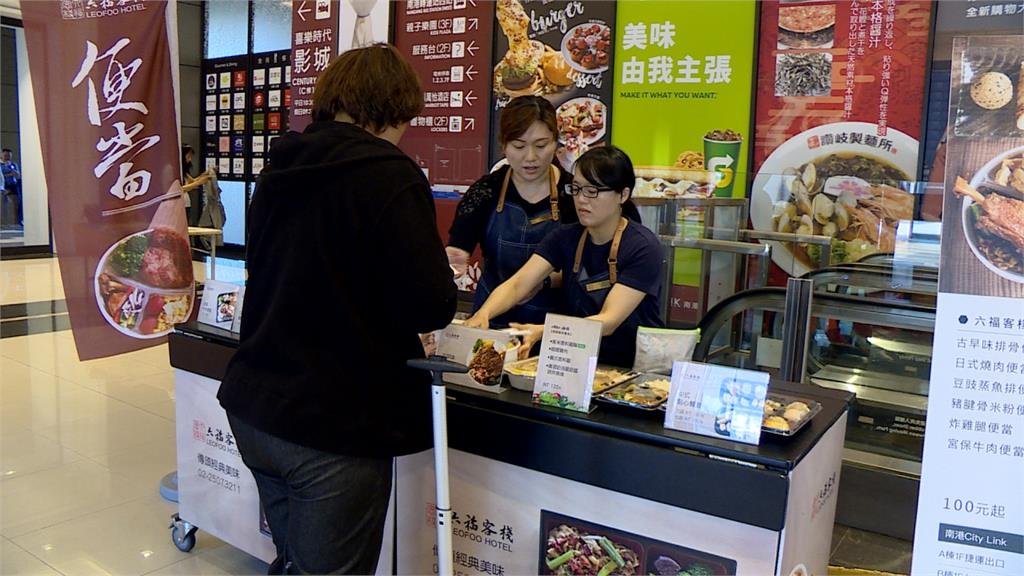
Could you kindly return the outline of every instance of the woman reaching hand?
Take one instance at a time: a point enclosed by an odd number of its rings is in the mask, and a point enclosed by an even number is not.
[[[566,191],[573,199],[579,222],[562,226],[547,236],[526,263],[506,281],[496,288],[472,317],[465,322],[466,326],[484,328],[535,290],[554,272],[562,272],[566,311],[570,315],[596,320],[603,323],[600,362],[616,366],[630,366],[634,360],[636,335],[638,326],[661,327],[663,322],[659,312],[659,300],[662,287],[663,249],[654,233],[622,215],[636,179],[631,161],[625,153],[613,146],[591,149],[575,163],[572,183],[566,186]],[[530,334],[523,349],[528,350],[542,335],[543,325],[529,325]]]

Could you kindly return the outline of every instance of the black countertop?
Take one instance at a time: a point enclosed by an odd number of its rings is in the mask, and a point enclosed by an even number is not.
[[[647,413],[600,404],[589,415],[532,404],[530,393],[512,389],[498,394],[453,385],[448,387],[448,421],[450,446],[456,449],[565,478],[778,531],[784,526],[789,474],[846,411],[853,394],[804,384],[772,381],[769,391],[816,400],[822,404],[822,411],[791,438],[762,433],[760,445],[750,445],[663,428],[663,412]],[[238,341],[237,334],[192,322],[178,326],[170,338],[171,366],[220,380]]]

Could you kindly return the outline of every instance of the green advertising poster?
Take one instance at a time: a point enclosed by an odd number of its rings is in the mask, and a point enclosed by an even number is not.
[[[630,154],[637,170],[638,181],[635,196],[639,199],[694,197],[744,197],[746,189],[750,117],[752,106],[756,20],[755,0],[619,0],[615,36],[615,87],[613,97],[612,142]],[[672,302],[672,319],[692,322],[698,317],[696,288],[699,284],[700,262],[697,251],[677,251]]]

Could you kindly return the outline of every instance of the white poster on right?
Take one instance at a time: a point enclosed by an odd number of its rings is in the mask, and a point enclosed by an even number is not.
[[[954,44],[951,80],[951,109],[942,233],[942,252],[924,454],[912,569],[913,575],[1004,576],[1024,574],[1024,95],[1024,35],[957,38]]]

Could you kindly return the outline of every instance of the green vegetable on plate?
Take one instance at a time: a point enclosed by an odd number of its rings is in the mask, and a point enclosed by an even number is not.
[[[127,239],[120,244],[110,255],[110,264],[114,272],[121,276],[127,277],[134,276],[140,269],[142,265],[143,257],[148,247],[149,241],[147,235],[138,235]]]
[[[575,556],[576,552],[575,550],[569,550],[555,558],[546,560],[546,564],[550,570],[555,570],[570,560]]]
[[[616,564],[620,567],[625,567],[625,562],[615,547],[615,546],[607,537],[602,537],[598,542],[612,560]]]

